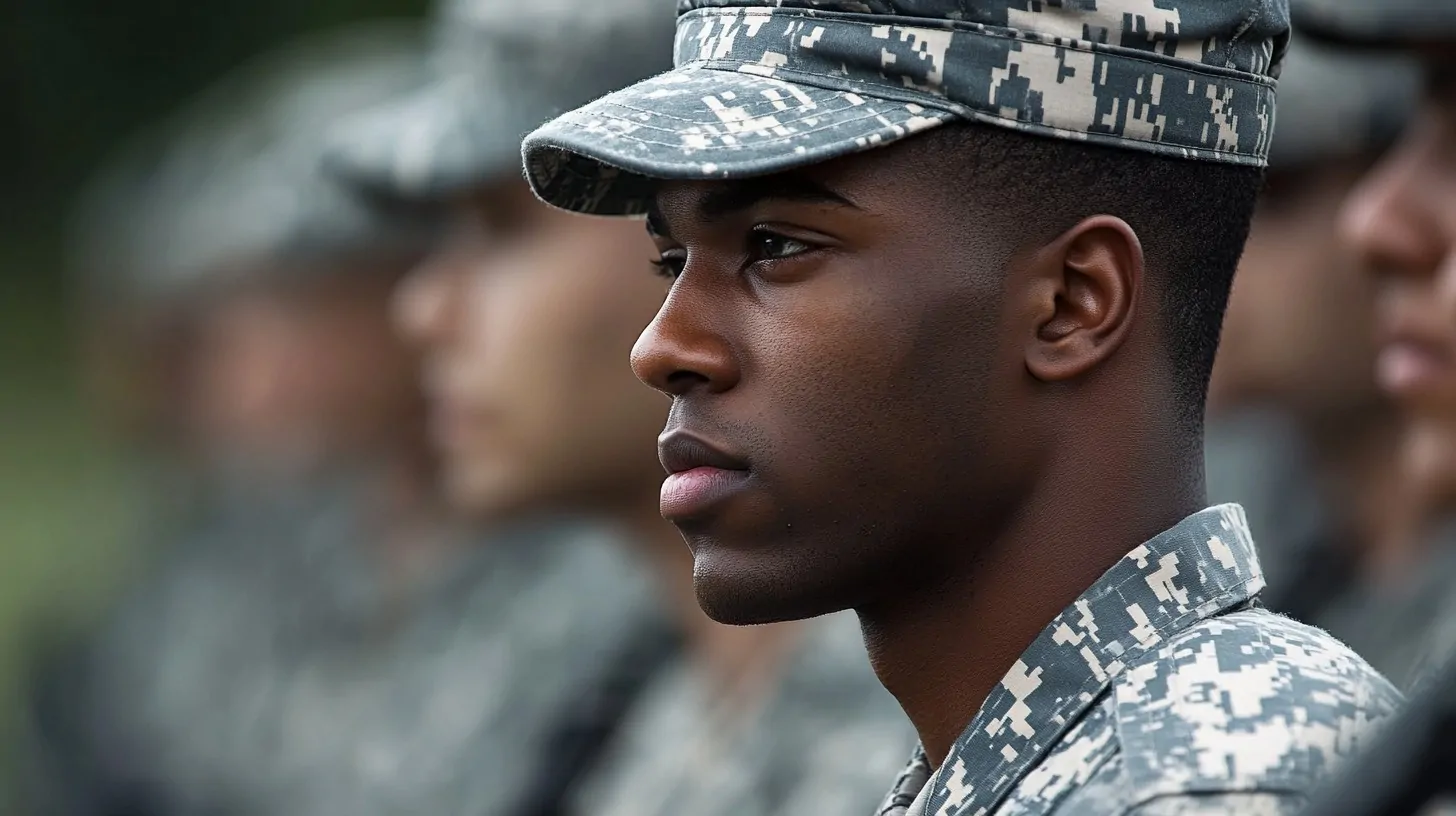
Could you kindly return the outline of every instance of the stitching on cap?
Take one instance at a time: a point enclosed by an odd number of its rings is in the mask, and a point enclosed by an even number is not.
[[[800,139],[805,136],[848,125],[852,125],[885,116],[882,111],[870,111],[861,116],[831,122],[819,127],[801,131],[787,136],[775,136],[767,138],[755,138],[752,143],[739,147],[717,144],[704,148],[693,149],[695,153],[704,154],[712,152],[741,152],[745,147],[768,146]],[[681,153],[685,149],[681,142],[674,143],[640,138],[628,133],[616,133],[611,138],[647,145],[670,148]],[[596,130],[573,120],[567,120],[562,123],[584,132],[596,133]],[[673,133],[678,132],[670,129],[653,127],[648,129],[663,133]],[[877,133],[881,130],[894,130],[895,124],[878,128],[871,133]],[[836,112],[842,112],[849,108],[841,108]],[[904,123],[899,123],[902,130]],[[681,119],[677,121],[692,121]]]
[[[927,19],[892,15],[876,15],[876,22],[865,21],[843,12],[818,12],[808,9],[773,7],[769,13],[760,16],[802,17],[835,25],[849,25],[866,28],[889,26],[905,29],[916,29],[940,33],[946,31],[1022,43],[1028,43],[1052,49],[1064,49],[1135,61],[1190,73],[1202,73],[1222,79],[1274,87],[1276,81],[1270,77],[1230,67],[1190,62],[1169,57],[1158,58],[1144,51],[1076,38],[1049,36],[1017,29],[993,27],[982,24],[967,25],[958,21],[947,21],[947,25],[938,26],[927,24]],[[679,17],[679,28],[683,19],[696,16],[739,17],[741,12],[732,8],[715,7],[696,9]]]

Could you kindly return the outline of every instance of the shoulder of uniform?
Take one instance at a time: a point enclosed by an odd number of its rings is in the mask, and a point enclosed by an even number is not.
[[[1111,697],[1126,773],[1148,797],[1189,793],[1270,792],[1302,793],[1329,774],[1330,769],[1365,743],[1375,728],[1398,708],[1402,698],[1392,685],[1353,651],[1323,631],[1257,608],[1202,621],[1150,649],[1115,680]]]

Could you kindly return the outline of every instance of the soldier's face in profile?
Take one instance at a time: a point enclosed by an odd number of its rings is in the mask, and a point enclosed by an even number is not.
[[[621,511],[624,505],[645,515],[651,514],[653,492],[662,473],[653,444],[666,412],[667,402],[634,380],[626,360],[634,339],[662,301],[665,285],[650,273],[651,245],[637,222],[582,218],[548,208],[535,199],[523,181],[512,178],[457,204],[460,226],[454,239],[406,280],[396,299],[397,323],[424,350],[425,385],[431,404],[431,433],[443,460],[444,487],[458,507],[483,517],[556,509]]]
[[[1271,172],[1259,203],[1230,298],[1209,396],[1210,413],[1257,405],[1276,408],[1307,422],[1328,424],[1369,409],[1380,398],[1370,375],[1373,364],[1371,284],[1349,251],[1336,240],[1340,210],[1348,194],[1370,165],[1363,157],[1317,163],[1306,168]]]
[[[674,397],[661,452],[673,474],[662,487],[661,510],[682,531],[694,553],[697,595],[706,612],[722,622],[749,623],[804,617],[871,604],[906,581],[931,581],[938,570],[955,571],[945,558],[974,558],[976,553],[945,553],[939,531],[997,501],[998,492],[1018,481],[1015,423],[1004,422],[1024,370],[1019,348],[1000,331],[1002,278],[1009,252],[989,217],[973,235],[966,232],[977,213],[933,177],[936,164],[910,142],[785,175],[736,182],[672,183],[660,189],[649,224],[664,268],[675,280],[667,300],[633,351],[633,368],[645,382]]]
[[[1347,202],[1342,219],[1343,233],[1357,251],[1375,286],[1377,357],[1375,373],[1379,386],[1398,401],[1408,421],[1408,460],[1419,489],[1447,503],[1456,499],[1456,66],[1447,55],[1433,61],[1423,109],[1391,152],[1360,185]]]

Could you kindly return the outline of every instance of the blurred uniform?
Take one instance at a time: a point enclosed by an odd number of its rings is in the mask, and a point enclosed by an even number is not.
[[[39,670],[30,712],[35,812],[95,816],[458,814],[458,816],[550,812],[552,793],[574,764],[568,760],[599,745],[621,706],[622,678],[670,653],[671,639],[641,573],[595,528],[556,520],[495,531],[491,536],[466,533],[442,516],[426,485],[407,483],[389,461],[423,435],[416,372],[397,349],[386,313],[390,287],[438,234],[438,219],[384,199],[363,200],[333,186],[318,166],[323,131],[336,117],[410,89],[424,77],[419,40],[412,29],[381,25],[322,36],[266,57],[208,94],[166,133],[162,144],[118,171],[106,215],[92,225],[96,299],[145,312],[182,311],[204,336],[233,319],[252,342],[288,342],[284,349],[254,348],[227,366],[194,365],[169,398],[186,401],[209,384],[203,419],[179,433],[203,509],[88,642]],[[290,391],[363,371],[356,400],[326,399],[308,411],[287,400]],[[334,348],[341,308],[371,310],[360,348]],[[380,413],[378,427],[355,427],[375,398],[402,408]]]
[[[1211,498],[1242,503],[1263,544],[1260,555],[1270,584],[1264,598],[1271,609],[1329,628],[1330,607],[1361,586],[1362,561],[1372,560],[1396,507],[1396,414],[1374,384],[1373,295],[1353,256],[1336,241],[1339,210],[1345,196],[1408,119],[1420,84],[1415,64],[1386,56],[1350,55],[1301,41],[1291,52],[1279,79],[1279,125],[1271,146],[1269,174],[1231,297],[1211,389],[1205,452]]]
[[[1374,292],[1376,350],[1375,379],[1401,410],[1401,487],[1414,508],[1404,543],[1406,558],[1393,578],[1351,594],[1332,609],[1323,622],[1403,686],[1418,686],[1423,676],[1456,652],[1456,445],[1452,443],[1456,401],[1452,400],[1450,354],[1456,350],[1456,322],[1450,301],[1452,260],[1456,255],[1456,188],[1446,170],[1452,145],[1446,124],[1456,112],[1448,90],[1456,32],[1456,5],[1446,0],[1365,3],[1354,0],[1300,0],[1292,4],[1296,23],[1308,39],[1337,46],[1357,46],[1346,53],[1400,55],[1417,62],[1425,75],[1419,109],[1388,154],[1362,180],[1344,204],[1342,237],[1359,259]],[[1411,373],[1412,351],[1432,364]]]
[[[857,620],[847,613],[807,624],[791,635],[791,651],[759,687],[741,695],[725,692],[719,679],[687,654],[653,675],[598,762],[570,792],[567,812],[583,816],[844,813],[868,813],[883,795],[883,780],[892,776],[915,743],[913,728],[869,668]],[[360,189],[416,200],[460,202],[506,191],[508,184],[520,184],[520,137],[555,114],[670,67],[674,6],[666,0],[622,0],[595,4],[542,0],[526,8],[507,0],[455,0],[440,7],[439,61],[445,72],[435,87],[380,111],[341,121],[329,166]],[[531,241],[501,227],[497,241]],[[466,268],[464,275],[512,274]],[[640,450],[651,451],[652,436],[643,434]],[[651,248],[644,239],[642,261],[643,275]],[[580,386],[573,393],[587,400],[594,395]],[[628,377],[625,353],[619,365]],[[520,206],[545,207],[535,200]]]
[[[630,716],[600,766],[572,797],[570,812],[579,816],[663,816],[682,813],[697,816],[735,816],[739,814],[868,813],[884,795],[884,780],[895,776],[916,739],[902,711],[870,671],[857,618],[846,612],[811,622],[792,655],[754,711],[734,711],[713,698],[712,683],[685,660],[659,675]]]

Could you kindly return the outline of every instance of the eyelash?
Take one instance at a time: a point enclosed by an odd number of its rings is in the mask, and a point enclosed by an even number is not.
[[[751,264],[766,261],[785,260],[813,250],[815,247],[807,242],[792,238],[762,227],[751,229],[746,242]],[[657,275],[669,280],[675,280],[681,273],[687,257],[664,253],[657,258],[650,261]],[[777,255],[760,252],[761,244],[766,241],[776,241],[803,247],[801,250]]]
[[[756,255],[755,261],[776,260],[784,260],[812,250],[814,247],[806,242],[763,228],[755,228],[749,232],[748,241],[748,247],[751,257]],[[758,252],[763,241],[774,241],[802,246],[802,250],[778,255],[774,255]]]

